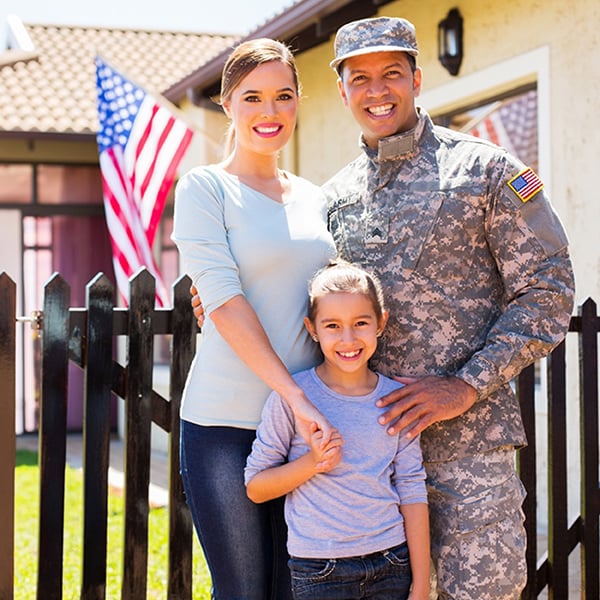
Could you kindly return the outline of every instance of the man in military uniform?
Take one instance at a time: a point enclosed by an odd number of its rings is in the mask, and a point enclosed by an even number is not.
[[[387,410],[381,420],[391,434],[415,436],[420,433],[428,480],[433,557],[437,573],[438,598],[485,599],[517,599],[526,581],[525,536],[521,506],[524,492],[515,468],[515,449],[526,443],[519,407],[509,383],[526,366],[549,353],[566,335],[573,304],[574,286],[566,236],[536,174],[502,148],[433,124],[427,113],[415,105],[423,75],[415,63],[418,50],[414,27],[405,19],[381,17],[348,23],[336,33],[334,67],[341,97],[360,126],[362,154],[323,186],[329,201],[329,225],[341,256],[375,272],[384,284],[390,317],[373,366],[387,376],[400,376],[407,385],[380,401]]]

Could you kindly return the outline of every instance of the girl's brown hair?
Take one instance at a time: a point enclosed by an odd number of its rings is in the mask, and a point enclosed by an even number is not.
[[[314,323],[318,306],[319,298],[329,293],[351,293],[362,294],[370,298],[378,323],[382,320],[385,310],[384,297],[380,282],[377,277],[369,273],[363,269],[351,263],[339,259],[332,262],[317,273],[308,285],[309,298],[308,319]]]

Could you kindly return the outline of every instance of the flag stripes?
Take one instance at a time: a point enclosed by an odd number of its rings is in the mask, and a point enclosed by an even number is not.
[[[192,139],[193,131],[161,103],[126,78],[97,56],[96,64],[100,129],[97,136],[102,176],[105,213],[113,250],[113,261],[117,285],[126,303],[130,279],[144,265],[156,279],[156,302],[160,307],[169,304],[168,292],[162,280],[152,249],[166,200],[178,167]]]

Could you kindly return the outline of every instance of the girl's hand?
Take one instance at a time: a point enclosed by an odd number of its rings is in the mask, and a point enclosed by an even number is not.
[[[329,441],[323,444],[323,434],[315,422],[310,425],[310,437],[309,441],[310,451],[316,464],[316,472],[320,473],[329,472],[341,462],[342,454],[343,439],[339,431],[334,430]]]

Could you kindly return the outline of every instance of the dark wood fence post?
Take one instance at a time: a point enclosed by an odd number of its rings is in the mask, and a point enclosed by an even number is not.
[[[84,356],[85,387],[83,433],[84,501],[83,573],[82,577],[81,600],[104,600],[106,593],[106,570],[108,503],[108,476],[110,445],[110,414],[112,373],[114,287],[104,275],[99,274],[86,286],[87,324],[82,352]]]
[[[171,421],[169,445],[169,567],[168,600],[192,600],[192,552],[193,530],[191,516],[185,500],[180,472],[179,448],[180,430],[179,412],[183,390],[187,376],[195,351],[198,329],[191,310],[189,289],[191,281],[188,277],[182,277],[173,288],[174,293],[172,319],[172,334],[170,388],[170,413]]]
[[[548,399],[549,403],[548,422],[548,479],[549,501],[548,549],[549,571],[548,599],[564,599],[568,597],[568,562],[569,550],[567,542],[568,538],[567,505],[567,446],[566,423],[566,380],[565,343],[563,340],[548,357]]]
[[[16,285],[4,271],[0,276],[0,483],[0,600],[13,600],[14,559],[14,511],[16,442],[15,425],[16,378],[15,373],[16,331]]]
[[[521,596],[522,600],[531,600],[537,597],[537,476],[536,453],[535,394],[535,365],[530,365],[518,376],[516,388],[527,438],[527,446],[517,451],[517,463],[520,478],[526,490],[527,494],[523,504],[527,541],[526,555],[527,571],[527,582]]]
[[[580,454],[581,476],[581,517],[583,522],[581,583],[582,597],[589,598],[600,598],[599,514],[600,510],[600,494],[598,478],[599,454],[598,445],[599,441],[598,378],[598,333],[600,329],[600,318],[597,314],[597,307],[594,301],[588,299],[579,309],[581,320],[581,329],[579,350],[580,356]]]
[[[122,600],[138,600],[146,597],[147,582],[148,535],[150,460],[152,409],[153,331],[153,318],[155,298],[155,282],[148,270],[144,269],[130,281],[128,366],[126,379],[125,421],[125,522]]]
[[[40,509],[37,600],[60,600],[62,596],[63,551],[64,547],[64,520],[66,441],[69,321],[70,287],[58,274],[54,274],[44,288],[42,343],[42,383],[40,407],[39,453],[40,467]]]

